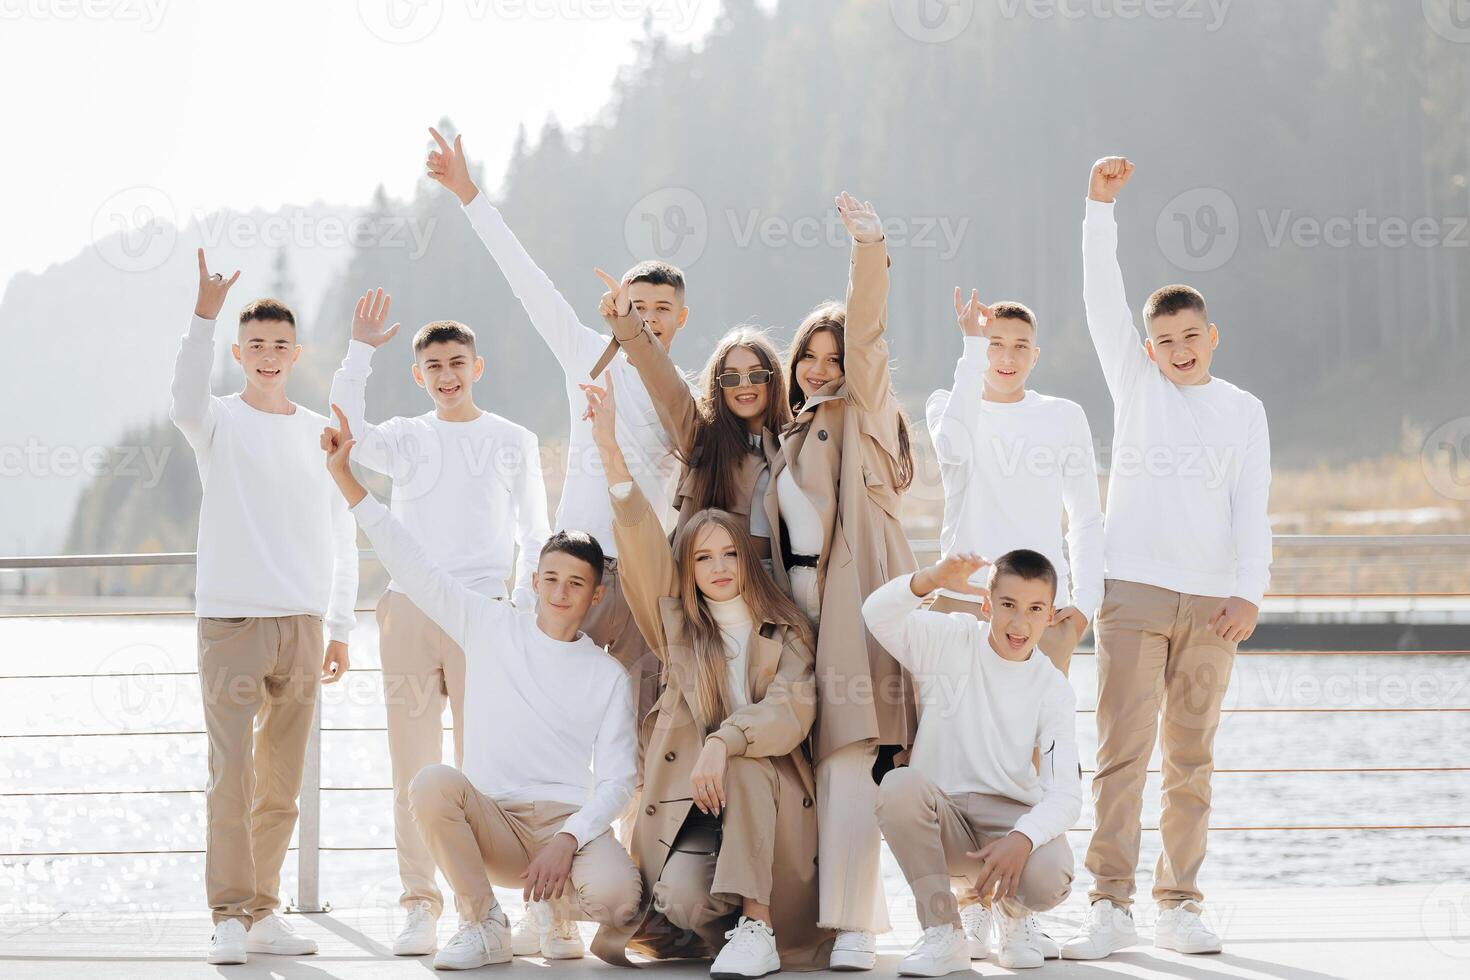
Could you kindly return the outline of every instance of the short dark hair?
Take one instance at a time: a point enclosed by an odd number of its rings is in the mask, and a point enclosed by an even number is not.
[[[549,553],[563,553],[586,562],[593,570],[593,586],[601,584],[604,568],[604,552],[596,538],[586,532],[577,530],[558,530],[548,537],[539,554],[538,561]]]
[[[251,302],[242,309],[239,316],[239,325],[252,321],[281,321],[289,323],[295,329],[296,321],[293,312],[281,301],[271,298],[261,298]]]
[[[1149,324],[1155,317],[1171,315],[1186,310],[1197,310],[1203,318],[1208,319],[1205,301],[1201,293],[1192,287],[1180,284],[1175,284],[1162,287],[1151,294],[1145,303],[1143,311],[1145,325]]]
[[[636,264],[624,274],[623,282],[629,284],[637,282],[645,282],[657,285],[671,285],[679,297],[683,297],[685,290],[685,277],[680,269],[668,263],[656,260],[645,260]]]
[[[1027,549],[1016,549],[1002,555],[994,561],[990,580],[993,585],[1000,575],[1009,574],[1031,581],[1040,580],[1048,583],[1055,599],[1058,582],[1057,572],[1051,561],[1039,552]]]
[[[1013,319],[1025,321],[1035,330],[1037,326],[1037,320],[1034,312],[1022,303],[1011,301],[1001,301],[990,306],[995,319]]]
[[[475,349],[475,335],[471,329],[458,321],[448,320],[428,322],[415,333],[413,341],[413,350],[416,355],[431,344],[447,342],[459,342],[465,344],[473,353]]]

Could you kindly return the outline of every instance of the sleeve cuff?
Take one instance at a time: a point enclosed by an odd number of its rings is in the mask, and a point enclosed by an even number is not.
[[[353,516],[359,526],[365,528],[373,526],[381,522],[388,513],[387,508],[369,491],[363,499],[350,509]]]
[[[1238,582],[1234,595],[1251,602],[1260,610],[1263,602],[1265,587],[1258,584],[1248,585]]]
[[[191,321],[187,333],[187,337],[192,340],[196,340],[213,342],[216,320],[206,319],[195,314],[191,317]]]
[[[726,744],[728,756],[733,757],[743,756],[749,745],[749,740],[744,731],[736,725],[726,722],[715,732],[711,734],[709,738],[717,738]]]
[[[1012,830],[1021,834],[1031,841],[1033,854],[1036,849],[1049,842],[1054,835],[1048,835],[1043,828],[1039,827],[1037,821],[1028,813],[1019,818]]]
[[[363,342],[350,339],[344,365],[349,368],[358,368],[370,371],[371,360],[375,352],[375,348]]]
[[[1114,219],[1115,206],[1115,202],[1101,202],[1088,197],[1086,199],[1086,216],[1090,218],[1095,217],[1104,217],[1110,220]]]
[[[346,626],[333,626],[329,627],[328,636],[330,641],[348,643],[352,626],[348,625]]]
[[[582,814],[580,810],[567,818],[558,832],[570,834],[575,840],[579,851],[589,843],[593,838]]]

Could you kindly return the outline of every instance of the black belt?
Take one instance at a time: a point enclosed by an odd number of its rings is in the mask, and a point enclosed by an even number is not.
[[[819,564],[819,556],[809,555],[790,555],[787,560],[787,568],[800,567],[817,568]]]

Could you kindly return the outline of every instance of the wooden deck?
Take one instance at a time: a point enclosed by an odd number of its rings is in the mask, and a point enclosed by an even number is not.
[[[1149,944],[1154,908],[1147,901],[1136,908],[1143,944],[1096,962],[1049,961],[1040,971],[1023,971],[1036,977],[1141,977],[1150,980],[1264,980],[1344,978],[1470,978],[1470,881],[1462,876],[1439,885],[1222,892],[1210,898],[1210,918],[1225,940],[1224,954],[1192,957],[1156,950]],[[367,909],[292,916],[297,928],[320,942],[319,954],[296,958],[255,954],[245,966],[211,967],[202,961],[211,928],[207,912],[46,914],[0,915],[0,976],[10,980],[93,978],[155,980],[201,977],[280,978],[284,980],[381,980],[434,977],[429,958],[395,958],[386,949],[399,922],[396,909]],[[593,959],[549,963],[533,958],[471,972],[471,976],[575,977],[630,975]],[[895,932],[880,939],[880,961],[873,977],[894,977],[898,960],[919,932],[911,908],[896,909]],[[1060,911],[1042,918],[1048,930],[1061,939],[1071,934],[1085,912],[1085,897],[1078,893]],[[705,963],[650,964],[644,971],[666,978],[707,977]],[[1010,975],[992,962],[976,961],[973,971],[982,976]],[[447,913],[441,920],[441,942],[453,932],[453,915]]]

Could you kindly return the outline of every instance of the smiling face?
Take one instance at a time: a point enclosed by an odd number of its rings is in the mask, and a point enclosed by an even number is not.
[[[677,331],[684,325],[688,315],[688,307],[684,306],[682,293],[672,284],[643,281],[634,281],[628,285],[628,297],[633,310],[653,334],[665,351],[670,349]]]
[[[834,381],[840,381],[844,376],[842,350],[837,336],[832,328],[819,328],[811,333],[804,347],[798,351],[793,368],[793,374],[804,398],[809,398],[822,387]]]
[[[242,367],[247,388],[261,395],[277,395],[284,389],[292,368],[300,356],[301,348],[296,342],[296,329],[289,321],[274,319],[251,319],[240,325],[236,344],[232,346],[232,353]]]
[[[728,352],[719,371],[719,375],[740,374],[740,384],[736,387],[720,387],[720,395],[725,407],[751,431],[759,433],[763,425],[770,398],[773,373],[756,352],[750,348],[736,346]],[[751,372],[767,371],[767,380],[762,384],[753,384],[750,380]]]
[[[603,590],[591,565],[587,560],[563,551],[546,551],[540,558],[537,571],[533,576],[533,587],[538,599],[537,612],[539,624],[548,635],[575,635],[593,604],[601,598]]]
[[[717,523],[709,523],[695,537],[691,555],[694,565],[694,581],[699,592],[707,599],[722,601],[733,599],[741,594],[741,579],[740,558],[733,536]]]
[[[994,400],[1018,400],[1023,396],[1027,379],[1038,361],[1039,349],[1035,343],[1035,327],[1025,319],[1008,316],[998,316],[986,325],[988,365],[985,376],[986,396]]]
[[[990,621],[990,643],[997,653],[1008,660],[1025,661],[1051,622],[1055,597],[1055,584],[1045,578],[1026,578],[1016,574],[1003,572],[993,575],[989,587],[991,595],[983,602]]]
[[[483,358],[476,355],[472,347],[460,341],[443,341],[426,344],[416,355],[413,371],[414,380],[428,392],[440,412],[450,412],[472,401],[472,386],[481,377],[484,367]]]
[[[1214,349],[1218,344],[1218,333],[1214,324],[1208,322],[1201,312],[1189,308],[1174,313],[1156,315],[1148,323],[1149,336],[1146,346],[1149,355],[1168,379],[1179,385],[1197,385],[1207,383],[1210,379],[1209,370]]]

